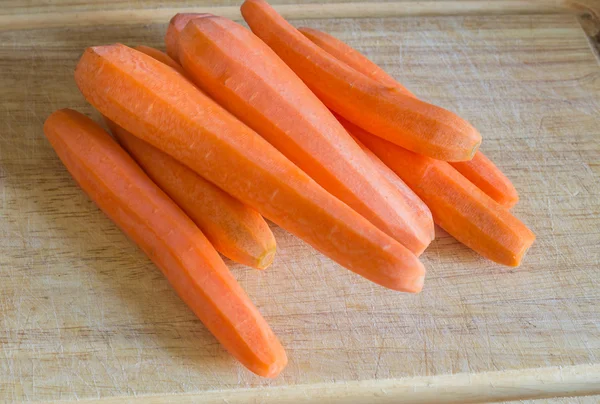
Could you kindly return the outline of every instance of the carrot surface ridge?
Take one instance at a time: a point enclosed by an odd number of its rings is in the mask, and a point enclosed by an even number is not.
[[[433,219],[430,209],[427,206],[410,188],[399,176],[384,163],[369,149],[359,140],[357,138],[353,138],[369,158],[380,174],[393,186],[401,192],[406,198],[406,203],[408,203],[416,214],[418,220],[423,229],[430,233],[430,237],[433,241],[435,237],[435,231]]]
[[[181,33],[189,21],[194,19],[212,16],[212,14],[206,13],[178,13],[173,16],[170,21],[165,36],[165,44],[167,53],[175,62],[179,62],[178,47],[180,33]]]
[[[157,49],[143,45],[137,45],[134,49],[146,54],[147,55],[171,67],[177,71],[181,74],[185,76],[186,74],[181,65],[165,53]]]
[[[307,27],[299,27],[298,30],[305,36],[322,49],[340,61],[355,69],[355,70],[388,87],[396,88],[403,93],[409,96],[416,97],[413,93],[398,82],[384,70],[361,53],[344,42],[333,36],[325,32],[315,29]]]

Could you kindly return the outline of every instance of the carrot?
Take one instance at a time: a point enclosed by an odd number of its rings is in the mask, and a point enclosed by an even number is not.
[[[376,64],[359,52],[344,42],[329,34],[312,28],[305,27],[301,27],[297,29],[315,44],[332,56],[359,72],[388,87],[396,88],[401,92],[409,96],[415,97],[414,94],[399,83],[391,76]]]
[[[452,162],[451,165],[489,196],[499,203],[509,208],[515,205],[518,200],[518,194],[511,182],[491,160],[484,155],[481,151],[477,151],[471,160],[463,162]],[[359,52],[333,36],[318,30],[309,28],[298,28],[304,35],[324,50],[339,60],[358,71],[387,86],[392,87],[405,94],[414,97],[412,93],[390,76],[382,69]]]
[[[225,256],[237,262],[262,270],[272,264],[277,244],[267,223],[256,211],[246,206],[168,155],[107,120],[110,130],[120,143],[144,170],[151,179],[181,207],[206,236],[214,247]]]
[[[186,74],[181,65],[174,60],[166,54],[154,48],[142,45],[138,45],[134,49],[143,53],[171,67],[177,71],[181,74],[185,76]]]
[[[181,33],[189,21],[193,19],[201,18],[213,15],[206,13],[178,13],[170,20],[165,37],[165,42],[167,54],[175,61],[179,63],[178,46],[180,33]]]
[[[535,235],[505,208],[496,202],[469,181],[448,163],[416,154],[373,135],[354,125],[340,117],[340,121],[349,132],[360,140],[403,180],[429,207],[436,223],[459,241],[485,257],[500,264],[511,266],[518,266],[527,250],[535,240]]]
[[[120,44],[87,48],[75,69],[75,80],[80,90],[89,102],[116,124],[175,158],[220,188],[288,231],[296,235],[345,267],[377,283],[392,289],[414,292],[421,290],[424,279],[424,268],[414,254],[381,231],[338,199],[332,196],[257,134],[239,121],[172,69],[149,57]]]
[[[190,21],[181,34],[179,44],[179,58],[193,81],[210,96],[263,137],[324,188],[413,252],[418,255],[431,243],[432,222],[423,229],[418,221],[417,213],[407,204],[403,195],[383,178],[333,115],[275,53],[249,30],[229,19],[213,16]]]
[[[354,140],[369,158],[381,176],[399,191],[405,198],[406,202],[410,207],[413,212],[415,212],[417,220],[421,227],[429,233],[432,240],[435,238],[435,231],[434,224],[431,212],[427,206],[406,184],[399,176],[384,163],[369,149],[358,139],[354,137]]]
[[[318,47],[285,20],[263,0],[245,0],[241,9],[244,18],[254,33],[270,46],[329,108],[366,130],[392,142],[415,152],[439,159],[450,161],[462,161],[471,159],[481,143],[481,136],[467,121],[444,109],[424,102],[403,94],[396,89],[387,87],[349,67]]]
[[[68,170],[80,186],[107,216],[111,219],[144,251],[161,270],[182,299],[228,351],[250,370],[263,377],[275,377],[287,364],[286,354],[275,335],[229,271],[216,251],[202,233],[171,199],[158,188],[124,150],[97,123],[75,111],[66,109],[54,112],[44,123],[44,133]]]
[[[515,188],[512,183],[496,165],[486,156],[479,150],[474,156],[472,160],[463,162],[454,162],[450,164],[466,178],[494,200],[509,209],[515,205],[519,200],[519,196]]]

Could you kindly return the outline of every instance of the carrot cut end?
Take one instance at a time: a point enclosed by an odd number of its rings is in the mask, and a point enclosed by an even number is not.
[[[262,377],[272,379],[276,378],[287,365],[288,361],[287,356],[284,351],[282,351],[283,355],[275,362],[269,365],[265,372],[259,375]]]
[[[418,293],[422,291],[424,284],[425,276],[421,276],[417,278],[413,284],[414,289],[414,293]]]
[[[523,246],[523,247],[519,253],[515,255],[514,260],[515,261],[509,264],[508,265],[508,266],[513,267],[519,267],[521,264],[523,259],[533,244],[535,242],[536,238],[535,234],[531,233],[531,237],[526,244],[525,242]]]
[[[482,142],[481,143],[481,139],[472,149],[469,156],[468,160],[474,159],[473,158],[479,149],[480,146]]]
[[[430,240],[426,243],[424,243],[417,249],[413,251],[412,251],[415,256],[418,257],[422,255],[429,246],[433,240],[435,236],[435,231],[433,230]]]
[[[416,294],[421,292],[423,288],[425,279],[425,275],[420,275],[407,282],[404,286],[404,287],[403,291],[410,293],[414,293]]]
[[[257,263],[255,267],[256,269],[263,270],[267,268],[273,263],[276,252],[276,247],[272,247],[266,251],[258,258]]]
[[[504,202],[502,205],[508,209],[514,208],[513,207],[518,203],[519,199],[518,196],[517,198],[512,199]]]

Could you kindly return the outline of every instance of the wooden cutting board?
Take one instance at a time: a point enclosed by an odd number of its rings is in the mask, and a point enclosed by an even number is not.
[[[290,364],[278,379],[270,381],[252,375],[233,360],[171,290],[157,268],[93,205],[74,183],[43,136],[42,122],[55,109],[69,107],[99,118],[78,92],[71,74],[78,58],[86,46],[118,42],[163,47],[162,39],[169,16],[178,11],[204,10],[239,19],[237,0],[218,5],[215,1],[164,3],[157,0],[138,2],[30,1],[7,0],[0,11],[0,281],[0,400],[72,400],[153,396],[151,402],[189,401],[260,402],[336,401],[352,397],[354,402],[467,402],[600,393],[600,70],[595,39],[598,2],[535,1],[406,1],[387,3],[282,4],[279,9],[295,24],[324,29],[364,52],[420,97],[454,111],[471,121],[484,135],[483,149],[512,179],[522,198],[514,213],[537,233],[538,239],[519,269],[505,269],[479,257],[442,231],[422,258],[429,271],[425,289],[419,296],[396,293],[371,284],[336,265],[294,237],[273,225],[279,251],[274,265],[263,273],[229,263],[234,273],[287,348]]]

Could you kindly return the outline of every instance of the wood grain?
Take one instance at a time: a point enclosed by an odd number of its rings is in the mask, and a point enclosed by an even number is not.
[[[600,61],[600,16],[591,14],[585,14],[578,17],[581,25],[588,38],[589,43],[592,50],[598,60]]]
[[[33,29],[60,27],[77,27],[93,25],[134,24],[144,24],[161,23],[177,13],[194,12],[212,13],[236,20],[241,20],[238,0],[219,1],[215,0],[207,0],[200,2],[189,0],[180,1],[166,8],[161,0],[148,0],[141,2],[110,0],[108,8],[105,2],[90,2],[86,0],[60,2],[33,1],[31,4],[10,0],[0,10],[0,30]],[[293,0],[276,0],[271,2],[282,15],[289,19],[359,18],[376,17],[448,15],[533,14],[570,14],[600,16],[600,3],[596,0],[490,0],[485,1],[469,0],[414,0],[375,2],[366,2],[358,0],[337,0],[323,4],[317,0],[311,0],[298,4]]]
[[[213,403],[241,404],[258,403],[296,404],[300,402],[338,404],[395,404],[401,402],[416,404],[435,404],[496,402],[500,401],[533,398],[537,399],[565,395],[569,396],[570,403],[585,403],[585,398],[573,397],[598,392],[596,387],[600,382],[600,366],[584,366],[555,368],[481,373],[476,375],[464,374],[408,378],[396,380],[376,380],[336,383],[320,383],[305,385],[272,387],[267,389],[240,389],[232,391],[209,391],[202,394],[201,401],[208,404]],[[186,403],[198,402],[199,395],[160,395],[142,398],[146,404]],[[90,401],[106,404],[122,403],[122,397]],[[589,403],[597,403],[599,397],[590,397]],[[536,400],[534,404],[542,404]],[[139,401],[133,398],[131,402]]]
[[[600,351],[600,125],[600,69],[575,15],[535,15],[297,20],[293,23],[326,30],[362,50],[422,98],[458,112],[477,126],[485,138],[483,148],[513,180],[522,197],[514,212],[539,235],[523,266],[512,271],[483,260],[442,232],[422,259],[430,271],[424,292],[415,297],[381,289],[342,269],[279,228],[273,228],[280,249],[274,265],[264,273],[231,264],[233,271],[287,348],[291,364],[278,380],[266,381],[255,378],[229,357],[172,291],[159,272],[77,188],[42,135],[42,121],[56,108],[71,107],[98,118],[79,94],[72,78],[73,67],[85,46],[116,42],[162,47],[165,22],[144,25],[116,24],[109,27],[55,28],[0,32],[1,104],[0,147],[0,400],[66,400],[177,394],[197,400],[212,389],[234,397],[243,388],[255,396],[272,388],[300,392],[307,386],[370,385],[369,380],[396,380],[401,387],[406,378],[513,371],[535,376],[535,369],[591,366],[585,378],[578,378],[580,391],[600,393],[597,380]]]

